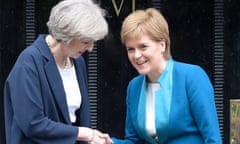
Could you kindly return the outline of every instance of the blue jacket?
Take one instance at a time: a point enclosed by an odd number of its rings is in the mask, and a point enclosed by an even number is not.
[[[66,101],[66,97],[61,77],[54,59],[45,41],[45,35],[40,35],[34,43],[23,51],[19,56],[7,79],[6,80],[4,90],[4,104],[5,118],[6,138],[7,144],[74,144],[76,140],[78,132],[78,128],[71,125]],[[86,66],[83,57],[81,57],[74,61],[77,77],[81,91],[82,101],[80,109],[80,116],[79,114],[80,125],[88,127],[90,126],[90,119],[89,106],[87,82]]]
[[[174,61],[173,74],[173,80],[172,95],[169,118],[169,121],[166,139],[162,140],[160,136],[158,131],[158,138],[162,141],[161,144],[222,144],[221,139],[217,115],[214,98],[214,93],[213,88],[209,79],[205,72],[198,66],[178,62]],[[146,142],[150,143],[155,144],[160,142],[155,140],[150,136],[147,135],[145,130],[141,130],[137,122],[138,115],[142,115],[144,118],[144,113],[138,113],[139,96],[143,93],[141,93],[141,87],[143,83],[146,83],[144,75],[140,75],[136,77],[129,83],[126,102],[127,102],[126,122],[125,133],[125,139],[121,140],[119,139],[113,138],[114,144],[143,144]]]

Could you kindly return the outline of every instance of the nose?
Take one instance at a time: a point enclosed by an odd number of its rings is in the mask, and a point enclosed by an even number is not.
[[[134,55],[136,59],[141,57],[142,55],[141,51],[137,50],[135,51],[135,55]]]
[[[94,46],[94,41],[93,41],[91,42],[90,42],[88,46],[86,48],[87,51],[90,52],[93,50]]]

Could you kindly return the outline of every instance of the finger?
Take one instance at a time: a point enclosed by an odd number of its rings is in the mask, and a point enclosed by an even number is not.
[[[113,144],[113,142],[109,135],[110,134],[104,133],[103,132],[103,137],[101,138],[104,138],[107,144]]]
[[[105,133],[104,133],[101,135],[101,137],[107,139],[111,137],[107,134]]]
[[[104,134],[97,130],[95,130],[97,136],[98,135],[100,137],[104,137]]]
[[[106,144],[113,144],[114,143],[108,134],[104,134],[104,138],[106,142]]]
[[[94,140],[94,143],[99,144],[106,144],[106,140],[97,136],[96,137]]]

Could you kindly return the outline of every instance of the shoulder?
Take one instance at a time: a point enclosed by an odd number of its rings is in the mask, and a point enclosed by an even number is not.
[[[28,59],[26,60],[33,59],[40,59],[45,57],[49,58],[51,56],[50,51],[45,43],[44,37],[46,36],[44,35],[39,35],[37,39],[30,45],[23,50],[20,54],[18,58],[19,59]]]
[[[29,46],[23,50],[21,52],[18,56],[14,65],[13,68],[16,67],[30,67],[34,65],[34,63],[39,62],[39,60],[41,57],[34,46],[32,45],[30,46]]]
[[[133,92],[133,93],[137,93],[136,92],[141,90],[141,87],[144,81],[144,77],[146,76],[143,75],[139,75],[135,77],[129,82],[127,91],[128,91],[129,94]]]
[[[135,77],[130,81],[129,85],[134,85],[140,83],[142,83],[144,79],[144,75],[139,75]]]
[[[206,72],[205,71],[201,66],[193,64],[185,63],[184,62],[174,61],[174,66],[173,71],[174,75],[178,74],[183,75],[190,75],[194,76],[201,75],[206,75]]]
[[[189,71],[199,69],[203,69],[198,65],[192,64],[178,61],[174,61],[174,68],[177,70],[185,71]]]
[[[211,81],[207,73],[206,72],[201,66],[192,64],[185,63],[179,62],[175,62],[174,65],[174,69],[173,74],[176,80],[179,81],[184,79],[186,80],[184,80],[189,87],[193,87],[195,85],[209,86],[211,85]]]

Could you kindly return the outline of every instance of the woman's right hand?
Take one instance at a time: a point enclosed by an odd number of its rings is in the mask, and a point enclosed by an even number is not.
[[[97,130],[85,127],[79,127],[78,137],[77,140],[85,141],[89,143],[90,144],[113,144],[112,140],[111,139],[108,134],[105,134]]]

